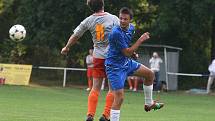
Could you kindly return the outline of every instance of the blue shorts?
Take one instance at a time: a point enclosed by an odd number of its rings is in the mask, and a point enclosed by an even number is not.
[[[141,64],[131,59],[130,58],[128,62],[125,66],[121,67],[111,67],[111,65],[106,65],[106,71],[107,77],[110,82],[110,83],[112,90],[117,90],[122,89],[124,88],[124,84],[127,77],[128,76],[133,74],[141,65]]]

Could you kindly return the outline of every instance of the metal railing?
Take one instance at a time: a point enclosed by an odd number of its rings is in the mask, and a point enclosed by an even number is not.
[[[85,71],[88,69],[84,68],[71,68],[57,67],[47,67],[43,66],[40,66],[36,67],[32,67],[38,69],[42,69],[51,70],[49,69],[56,70],[63,70],[64,71],[63,82],[63,87],[67,86],[66,85],[66,78],[67,70],[80,71]]]

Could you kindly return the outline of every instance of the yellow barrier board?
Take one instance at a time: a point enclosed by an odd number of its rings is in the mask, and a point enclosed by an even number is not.
[[[29,83],[31,73],[32,69],[32,65],[27,65],[11,64],[1,64],[0,62],[0,78],[4,78],[5,80],[5,84],[18,85],[28,85]]]

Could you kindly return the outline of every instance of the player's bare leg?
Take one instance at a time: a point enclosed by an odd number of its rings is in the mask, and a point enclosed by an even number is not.
[[[157,102],[152,99],[153,91],[153,81],[155,77],[154,76],[153,70],[152,72],[150,69],[143,65],[141,65],[137,71],[136,70],[135,75],[144,77],[145,78],[143,86],[144,90],[145,100],[145,104],[144,108],[146,112],[147,112],[153,109],[156,110],[161,108],[165,105],[162,103]]]
[[[120,89],[118,90],[114,90],[113,92],[114,96],[114,100],[111,110],[111,118],[110,116],[111,121],[119,121],[120,115],[120,109],[124,99],[124,89]]]

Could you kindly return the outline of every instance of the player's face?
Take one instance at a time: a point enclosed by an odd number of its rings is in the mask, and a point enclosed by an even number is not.
[[[120,24],[121,28],[126,29],[129,25],[131,18],[130,20],[130,15],[129,14],[125,14],[121,13],[119,14]]]

